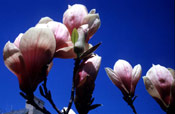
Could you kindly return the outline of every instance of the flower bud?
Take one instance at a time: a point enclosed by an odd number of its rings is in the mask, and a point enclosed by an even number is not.
[[[174,90],[175,86],[175,82],[173,78],[174,77],[170,71],[166,68],[162,66],[158,65],[153,65],[148,71],[146,74],[147,75],[143,77],[144,83],[147,90],[150,95],[158,102],[162,109],[166,111],[170,105],[171,107],[172,103],[175,107],[174,99],[175,95],[174,97],[175,89]]]
[[[86,35],[86,41],[87,43],[92,36],[93,36],[100,26],[101,22],[99,16],[99,14],[95,12],[97,11],[94,9],[92,9],[89,13],[89,15],[85,6],[80,4],[76,4],[74,5],[69,7],[65,12],[63,18],[63,22],[67,27],[71,35],[74,28],[78,29],[79,27],[83,28],[84,31]],[[87,26],[84,26],[85,25]]]
[[[106,72],[108,76],[115,85],[120,89],[124,96],[126,96],[130,95],[132,98],[134,95],[136,86],[141,76],[141,67],[140,65],[136,65],[133,70],[132,67],[127,61],[123,60],[119,60],[115,63],[114,68],[114,70],[113,70],[109,68],[105,68]]]
[[[75,86],[76,90],[75,103],[77,109],[79,113],[86,112],[90,111],[89,110],[89,106],[91,105],[91,99],[93,91],[95,86],[95,82],[97,74],[98,73],[101,62],[101,57],[97,55],[91,55],[90,57],[85,60],[81,63],[79,68],[76,74],[75,79]]]
[[[84,36],[86,36],[84,31],[80,28],[78,30],[78,39],[76,43],[75,42],[74,51],[77,55],[79,55],[84,52],[86,44],[85,39],[86,37]]]
[[[79,84],[86,78],[84,77],[90,76],[88,77],[93,77],[91,78],[95,81],[97,75],[100,67],[101,61],[101,57],[97,55],[91,55],[90,57],[84,60],[81,64],[79,68],[80,68],[77,72],[76,76],[79,80],[78,82]]]
[[[74,28],[78,29],[82,24],[84,17],[88,14],[87,9],[84,5],[78,4],[74,4],[73,6],[69,6],[67,10],[65,12],[63,16],[63,22],[67,27],[70,33],[71,34]]]

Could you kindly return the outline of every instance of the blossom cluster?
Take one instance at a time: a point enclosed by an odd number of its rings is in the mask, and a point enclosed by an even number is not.
[[[100,67],[101,61],[101,57],[94,53],[94,50],[99,46],[97,45],[93,47],[89,42],[89,41],[99,28],[101,24],[100,18],[98,14],[94,8],[88,13],[87,9],[84,5],[76,4],[71,6],[69,5],[67,10],[63,13],[63,22],[59,22],[55,21],[49,17],[45,17],[41,18],[37,24],[33,27],[29,28],[25,33],[20,33],[17,37],[13,43],[9,41],[5,44],[3,52],[3,56],[4,62],[7,68],[16,75],[19,81],[19,86],[22,92],[23,92],[28,96],[33,95],[33,93],[41,82],[46,80],[48,74],[52,67],[54,58],[58,58],[69,59],[73,58],[75,61],[75,65],[73,75],[73,86],[71,99],[70,101],[74,100],[75,105],[77,110],[80,114],[87,114],[91,110],[101,105],[98,104],[92,105],[93,100],[92,96],[95,86],[95,81]],[[148,71],[144,77],[143,75],[143,80],[147,91],[157,102],[164,111],[170,114],[175,112],[175,70],[159,65],[153,65]],[[132,108],[134,113],[137,113],[133,103],[136,98],[135,93],[136,86],[141,77],[142,72],[142,68],[140,64],[133,67],[131,65],[129,62],[119,59],[115,64],[113,69],[106,67],[105,69],[108,76],[114,85],[116,85],[121,91],[124,97],[123,98]],[[46,87],[44,87],[46,95],[45,95],[41,87],[40,89],[41,95],[45,96],[49,101],[54,105],[52,100],[50,91],[48,92]],[[68,114],[70,107],[63,109],[61,113],[56,109],[57,112],[61,114]],[[74,97],[74,89],[76,93]],[[70,113],[74,113],[71,109]]]
[[[84,48],[88,49],[89,47],[88,41],[92,36],[98,29],[100,25],[99,15],[95,13],[95,9],[91,10],[89,14],[86,8],[84,5],[76,4],[72,6],[68,6],[68,8],[65,12],[63,16],[63,23],[55,21],[48,17],[41,18],[39,22],[35,26],[30,28],[24,33],[20,33],[12,44],[9,40],[6,44],[3,51],[3,55],[5,64],[9,70],[13,72],[18,78],[21,90],[27,93],[35,91],[38,84],[43,80],[45,76],[47,76],[52,66],[52,58],[76,58],[76,54],[74,51],[74,45],[71,40],[71,35],[74,28],[78,29],[79,40],[84,39]],[[90,58],[99,58],[99,56],[95,55]],[[100,62],[95,64],[101,63]],[[76,46],[79,47],[79,45]],[[93,60],[92,63],[93,65]]]
[[[165,68],[164,66],[158,65],[153,65],[148,71],[146,74],[147,75],[143,77],[143,79],[146,89],[150,95],[154,98],[163,110],[169,114],[170,112],[170,114],[175,111],[175,72],[173,69],[169,68]],[[141,76],[142,69],[140,64],[136,65],[133,69],[132,67],[127,61],[123,60],[119,60],[115,63],[113,71],[111,68],[105,68],[106,72],[108,76],[115,85],[120,89],[124,96],[124,98],[127,102],[128,102],[132,104],[135,99],[135,97],[133,101],[132,99],[135,95],[135,89],[138,82]],[[129,100],[131,97],[131,102]],[[129,98],[127,99],[125,99],[125,98]]]
[[[101,61],[101,57],[94,53],[90,51],[87,55],[82,58],[79,57],[94,46],[88,43],[90,39],[96,32],[100,26],[101,22],[99,16],[99,15],[94,8],[88,13],[87,9],[84,5],[76,4],[72,6],[69,5],[67,10],[64,12],[63,19],[63,23],[55,21],[49,17],[45,17],[41,18],[37,24],[33,27],[29,28],[25,33],[20,33],[17,37],[13,43],[9,41],[5,44],[4,48],[3,53],[4,62],[7,68],[16,75],[19,81],[19,86],[22,92],[23,92],[27,95],[25,97],[23,93],[21,94],[29,101],[32,97],[33,93],[36,89],[39,84],[46,79],[51,68],[53,64],[52,60],[55,58],[65,58],[63,59],[73,58],[79,62],[75,67],[75,72],[73,82],[75,86],[76,94],[76,99],[80,99],[84,98],[88,90],[81,89],[88,85],[93,88],[95,87],[90,83],[94,83],[100,66]],[[47,93],[47,99],[51,100],[50,93]],[[82,104],[79,100],[74,103],[78,104]],[[44,96],[43,90],[40,90],[42,95]],[[85,103],[87,104],[90,102],[91,98]],[[76,38],[77,40],[76,42],[74,34],[77,34]],[[49,111],[43,111],[45,113]],[[92,95],[93,90],[91,90]]]

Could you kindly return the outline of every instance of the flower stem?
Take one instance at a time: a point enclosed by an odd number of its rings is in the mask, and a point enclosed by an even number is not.
[[[81,61],[79,58],[77,58],[75,59],[74,68],[73,75],[72,84],[71,95],[68,106],[67,110],[63,113],[66,114],[68,114],[70,109],[71,109],[72,104],[74,100],[75,84],[74,81],[75,83],[75,76],[77,71],[79,67],[79,65]]]
[[[167,114],[175,114],[175,109],[173,105],[172,105],[168,106],[168,107],[166,111]]]
[[[123,98],[128,104],[132,109],[134,113],[135,114],[137,114],[136,110],[133,104],[133,103],[137,96],[135,96],[132,100],[132,98],[129,94],[128,96],[124,96]]]

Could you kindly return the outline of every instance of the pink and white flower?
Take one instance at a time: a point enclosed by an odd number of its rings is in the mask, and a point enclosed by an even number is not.
[[[74,28],[76,28],[77,29],[81,27],[85,33],[86,35],[86,41],[87,43],[92,36],[93,36],[100,26],[101,22],[99,16],[99,14],[97,14],[95,9],[92,9],[88,14],[87,8],[83,5],[79,4],[75,4],[72,6],[69,5],[67,10],[65,12],[63,16],[63,22],[67,27],[71,35]]]
[[[120,89],[124,96],[126,96],[130,95],[132,98],[134,95],[136,86],[141,76],[141,66],[140,64],[136,65],[133,69],[132,67],[127,61],[123,60],[118,60],[115,64],[114,66],[114,70],[113,70],[110,68],[105,68],[106,72],[108,76],[115,85]]]
[[[30,28],[28,31],[23,34],[20,34],[16,39],[14,43],[11,43],[9,40],[6,44],[3,51],[3,56],[6,67],[18,77],[20,88],[23,92],[28,93],[35,91],[36,88],[39,83],[44,80],[45,77],[47,76],[50,69],[52,65],[51,62],[55,52],[56,46],[56,42],[53,34],[51,30],[47,28]]]
[[[158,65],[153,65],[148,71],[146,74],[143,78],[145,86],[148,92],[159,104],[163,110],[167,110],[168,107],[173,105],[174,108],[175,106],[175,74],[174,70],[165,68],[164,66]]]

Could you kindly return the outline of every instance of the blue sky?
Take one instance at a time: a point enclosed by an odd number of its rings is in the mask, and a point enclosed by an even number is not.
[[[71,4],[80,3],[86,5],[88,10],[95,8],[100,15],[101,21],[101,26],[97,33],[93,37],[90,41],[94,45],[101,41],[103,43],[96,52],[98,55],[102,56],[102,62],[96,82],[95,90],[93,95],[95,99],[94,103],[101,103],[103,106],[92,111],[88,114],[131,114],[132,111],[128,105],[123,101],[121,93],[118,88],[113,85],[107,76],[104,69],[105,67],[109,67],[113,68],[114,63],[119,59],[123,59],[129,61],[131,65],[141,64],[143,70],[141,75],[144,76],[152,64],[158,64],[175,69],[175,59],[174,16],[174,0],[31,0],[24,1],[26,0],[0,0],[0,51],[1,55],[0,60],[0,112],[7,112],[11,110],[17,110],[25,107],[25,101],[19,94],[20,90],[19,89],[18,81],[15,75],[10,72],[4,65],[2,53],[3,53],[3,48],[6,42],[9,41],[13,42],[19,33],[24,33],[29,28],[35,25],[41,17],[48,16],[57,21],[62,22],[62,16],[67,7],[68,4],[73,5]],[[66,60],[62,59],[54,59],[54,65],[48,77],[48,87],[51,91],[56,104],[60,109],[68,104],[70,95],[72,74],[73,70],[73,59]],[[136,88],[136,94],[138,97],[134,103],[138,114],[165,114],[151,96],[147,92],[141,78]],[[42,98],[37,90],[34,94],[45,101],[45,106],[54,114],[55,112],[51,107],[49,103]],[[72,110],[76,110],[74,104]]]

